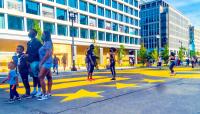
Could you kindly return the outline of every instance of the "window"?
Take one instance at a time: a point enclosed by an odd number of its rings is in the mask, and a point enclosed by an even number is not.
[[[87,25],[88,25],[88,16],[80,14],[80,24]]]
[[[135,44],[138,45],[139,43],[139,42],[138,38],[135,38]]]
[[[97,23],[95,18],[90,17],[89,20],[89,25],[95,27],[96,27],[96,25]]]
[[[124,16],[124,20],[125,18],[124,22],[129,23],[129,17],[128,16]]]
[[[117,9],[117,2],[114,0],[112,0],[112,7],[116,9]]]
[[[70,26],[70,37],[78,37],[79,33],[78,35],[78,29],[79,28]]]
[[[104,28],[105,25],[104,20],[98,19],[98,28]]]
[[[129,4],[132,5],[133,5],[133,0],[129,0]]]
[[[98,15],[103,16],[104,16],[104,8],[100,7],[98,7]]]
[[[130,24],[134,25],[134,19],[132,18],[130,18]]]
[[[124,32],[124,28],[123,25],[119,25],[119,30],[120,32]]]
[[[138,17],[138,10],[134,10],[134,16]]]
[[[117,19],[117,12],[112,12],[112,19],[118,20]]]
[[[89,5],[89,12],[95,14],[96,14],[96,5],[90,4]]]
[[[106,41],[112,41],[112,37],[111,33],[106,33]]]
[[[73,8],[77,8],[77,0],[68,0],[68,5]]]
[[[58,35],[67,36],[67,27],[64,25],[62,25],[58,24],[57,27],[57,33]]]
[[[130,44],[134,44],[134,38],[132,36],[130,39]]]
[[[61,5],[66,5],[66,0],[56,0],[56,3],[63,4]]]
[[[79,6],[80,10],[85,11],[87,11],[87,2],[80,0],[80,1],[79,5],[81,6]]]
[[[134,6],[137,7],[138,7],[138,1],[136,0],[134,0]]]
[[[54,2],[54,0],[53,0],[49,0],[47,1]]]
[[[42,13],[44,17],[54,18],[54,8],[50,6],[43,5],[42,8]]]
[[[80,37],[86,39],[88,38],[88,30],[86,29],[81,28],[80,31]]]
[[[128,13],[128,6],[124,6],[124,12]]]
[[[128,3],[128,0],[124,0],[124,2]]]
[[[40,7],[39,3],[31,1],[32,0],[27,0],[26,3],[26,13],[35,14],[36,15],[40,15]]]
[[[96,37],[97,31],[95,30],[90,30],[90,39],[97,39],[97,35]]]
[[[127,26],[126,25],[124,29],[126,29],[124,31],[126,32],[124,33],[129,33],[129,27]]]
[[[104,41],[105,39],[105,33],[100,31],[98,33],[98,38],[100,41]]]
[[[40,27],[40,21],[38,20],[31,19],[27,19],[27,30],[29,31],[34,28],[34,24],[39,24]]]
[[[118,31],[118,24],[117,23],[113,23],[113,27],[112,25],[113,31]]]
[[[123,22],[123,15],[121,14],[117,15],[119,16],[118,19],[119,17],[119,21]]]
[[[117,34],[113,34],[113,42],[118,42],[118,35]]]
[[[57,8],[57,13],[56,11],[57,15],[57,19],[62,20],[66,20],[67,18],[67,14],[66,10],[61,9]]]
[[[0,0],[0,8],[3,8],[3,0]]]
[[[105,5],[110,6],[111,6],[111,0],[105,0]]]
[[[97,0],[98,2],[104,4],[104,0]]]
[[[123,11],[123,4],[118,3],[120,4],[118,4],[118,9],[121,11]]]
[[[127,36],[125,36],[125,43],[128,44],[129,44],[129,37]]]
[[[43,23],[43,29],[44,31],[48,31],[52,34],[55,34],[55,24],[54,23],[44,22]]]
[[[8,0],[10,1],[7,0],[7,8],[10,10],[14,10],[18,11],[23,12],[23,0]]]
[[[111,18],[111,11],[107,9],[106,10],[106,16],[107,18]]]
[[[0,14],[0,29],[6,28],[5,27],[5,21],[4,14]]]
[[[120,43],[124,43],[124,36],[120,35],[119,36],[119,41]]]
[[[111,30],[111,22],[106,22],[106,28],[107,30]]]
[[[135,20],[135,26],[139,26],[139,24],[138,20],[135,19],[134,22]]]
[[[130,28],[129,34],[134,35],[135,33],[134,29],[132,28]]]
[[[24,22],[23,17],[19,17],[8,15],[8,29],[16,30],[20,30],[23,31],[24,29]]]

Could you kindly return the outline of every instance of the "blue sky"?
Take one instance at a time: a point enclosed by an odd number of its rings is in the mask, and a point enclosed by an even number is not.
[[[200,27],[200,0],[166,0],[167,2],[180,11],[190,19],[192,24],[195,26]]]

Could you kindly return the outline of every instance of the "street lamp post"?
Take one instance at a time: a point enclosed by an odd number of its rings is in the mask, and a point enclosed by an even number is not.
[[[76,19],[77,14],[76,10],[69,10],[69,21],[73,22],[72,23],[72,30],[73,28],[72,33],[73,31],[72,36],[72,46],[71,44],[72,52],[72,66],[71,71],[77,71],[77,69],[75,65],[75,58],[76,60],[75,55],[75,51],[74,53],[75,49],[74,51],[75,47],[74,48],[75,45],[74,40],[75,32],[76,32],[74,28],[74,22]]]

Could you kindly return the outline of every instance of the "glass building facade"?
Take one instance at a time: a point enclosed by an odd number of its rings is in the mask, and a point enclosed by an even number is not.
[[[170,5],[163,0],[157,0],[150,2],[146,2],[139,7],[141,8],[140,15],[141,19],[140,23],[141,27],[141,40],[144,45],[148,50],[149,51],[151,51],[156,48],[160,48],[159,49],[161,52],[165,45],[169,46],[169,48],[170,52],[174,52],[177,54],[181,45],[187,49],[188,49],[189,45],[189,25],[190,23],[188,18],[187,18],[178,11],[170,6]],[[187,54],[187,53],[188,52],[184,53]]]
[[[130,38],[138,39],[140,38],[138,33],[140,28],[138,23],[139,21],[139,8],[137,0],[126,0],[122,1],[110,0],[95,0],[91,1],[79,0],[49,0],[49,2],[54,2],[54,4],[58,4],[63,6],[67,8],[67,6],[74,8],[78,11],[77,19],[76,23],[86,26],[84,27],[80,27],[75,25],[77,33],[76,37],[87,39],[91,39],[95,37],[104,37],[96,39],[102,39],[99,41],[105,41],[122,43],[118,40],[120,35],[127,39],[126,42],[122,42],[125,44],[136,44],[131,42]],[[4,13],[1,17],[0,23],[2,23],[1,28],[7,28],[11,30],[27,31],[31,29],[34,20],[40,20],[33,17],[37,16],[41,16],[46,18],[46,21],[41,21],[42,30],[48,30],[54,35],[62,36],[62,35],[70,37],[72,34],[71,28],[67,29],[71,25],[65,22],[68,21],[68,10],[62,7],[57,7],[53,5],[47,4],[40,4],[39,2],[30,0],[22,1],[24,0],[7,0],[11,6],[7,6],[7,9],[14,10],[21,12],[25,12],[30,15],[30,18],[25,18],[22,16],[16,16],[11,14],[5,15],[8,17],[4,18]],[[4,8],[4,1],[2,0],[0,4],[1,8]],[[95,27],[94,28],[96,32],[93,34],[94,30],[87,26]],[[6,19],[8,20],[8,25],[4,24]],[[55,19],[51,21],[47,19]],[[61,20],[58,22],[55,20]],[[26,2],[24,7],[24,2]],[[16,5],[17,7],[12,6]],[[19,24],[12,24],[17,23]],[[124,3],[129,3],[127,4]]]

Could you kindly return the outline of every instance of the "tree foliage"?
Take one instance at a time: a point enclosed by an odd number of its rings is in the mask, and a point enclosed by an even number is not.
[[[124,45],[120,45],[120,47],[118,51],[118,59],[121,60],[122,60],[125,54],[125,49]]]
[[[144,48],[144,44],[141,44],[141,46],[138,56],[139,54],[140,60],[140,62],[144,65],[146,61],[147,57],[147,51],[145,47]]]
[[[151,53],[151,58],[156,61],[158,60],[158,53],[157,49],[154,49]]]
[[[181,61],[183,61],[184,57],[184,53],[186,49],[187,48],[181,47],[179,49],[178,56]]]
[[[163,59],[166,65],[167,63],[168,65],[169,53],[169,48],[166,44],[164,47],[164,49],[161,54]]]
[[[42,37],[41,39],[42,35],[42,31],[39,24],[40,24],[39,21],[35,20],[34,19],[34,23],[33,27],[37,32],[37,37],[40,42],[42,42]]]

